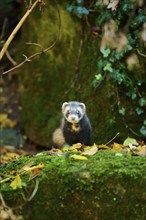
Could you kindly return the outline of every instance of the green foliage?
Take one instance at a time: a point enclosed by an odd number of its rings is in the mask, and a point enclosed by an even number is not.
[[[114,47],[111,42],[107,45],[105,44],[106,48],[98,48],[100,52],[98,56],[97,67],[97,71],[93,80],[92,85],[96,87],[106,80],[110,80],[110,79],[114,81],[119,93],[120,90],[125,91],[121,94],[128,98],[132,106],[134,104],[137,117],[142,117],[140,121],[144,120],[145,109],[146,105],[146,95],[143,88],[146,86],[145,64],[145,46],[143,41],[142,43],[142,34],[143,26],[146,21],[146,16],[144,8],[144,5],[139,5],[139,3],[133,0],[127,1],[127,0],[111,2],[105,1],[91,1],[93,2],[83,0],[79,1],[73,0],[68,6],[68,11],[72,12],[81,18],[86,18],[87,22],[87,26],[96,27],[100,30],[104,30],[105,25],[109,21],[114,21],[117,29],[113,26],[110,31],[116,31],[114,32],[109,32],[109,39],[111,34],[111,33],[115,33],[115,38],[117,33],[118,33],[116,41],[120,35],[120,34],[124,34],[127,40],[126,46],[121,50],[118,51],[118,46]],[[118,103],[119,110],[119,114],[123,116],[129,115],[127,110],[126,112],[126,107],[120,107],[121,104],[120,98]],[[144,124],[139,130],[140,134],[146,137],[146,128]],[[131,60],[137,59],[134,64],[128,64],[128,59],[132,55],[136,56]],[[97,32],[98,41],[102,42],[104,35],[104,31],[102,36]],[[117,3],[116,8],[108,7],[109,3],[112,4]],[[83,9],[78,11],[78,7],[80,7]],[[119,45],[124,42],[118,41]],[[86,12],[83,10],[86,9]]]

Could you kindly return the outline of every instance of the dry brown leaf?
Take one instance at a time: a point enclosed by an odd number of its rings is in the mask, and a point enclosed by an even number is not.
[[[131,70],[136,67],[139,67],[140,65],[138,57],[134,52],[133,54],[132,54],[128,57],[126,61],[127,65],[127,67],[130,71]]]
[[[83,152],[82,155],[92,155],[96,154],[96,153],[98,149],[96,144],[95,144],[91,147],[90,148],[90,149]]]
[[[105,49],[107,46],[112,49],[116,49],[118,51],[116,52],[120,52],[124,50],[127,45],[128,42],[127,38],[124,33],[123,33],[119,31],[118,32],[118,27],[115,22],[114,20],[110,20],[109,22],[106,22],[103,28],[104,32],[103,33],[103,37],[102,37],[100,49],[101,51]]]
[[[31,162],[27,164],[21,168],[18,172],[19,173],[23,173],[21,172],[26,171],[26,169],[31,167],[33,163]]]
[[[34,169],[36,170],[32,170],[30,174],[29,181],[30,181],[39,175],[42,171],[39,169]]]
[[[112,11],[116,10],[119,2],[119,0],[111,0],[107,7],[109,10],[111,7]]]
[[[135,155],[142,156],[146,156],[146,145],[143,146],[138,149],[138,151],[134,152]]]

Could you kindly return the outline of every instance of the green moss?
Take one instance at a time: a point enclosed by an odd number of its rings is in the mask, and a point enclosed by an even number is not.
[[[29,139],[37,144],[50,147],[51,139],[52,134],[55,128],[59,126],[61,118],[61,106],[64,101],[73,100],[83,101],[87,106],[87,112],[93,128],[93,141],[98,144],[107,142],[115,136],[119,131],[118,141],[123,141],[128,135],[132,137],[132,135],[128,128],[124,125],[127,124],[136,132],[139,127],[144,116],[139,117],[139,122],[136,118],[135,107],[131,108],[131,103],[123,94],[123,90],[119,93],[121,104],[122,106],[126,106],[127,112],[131,113],[125,117],[125,122],[119,112],[118,105],[119,101],[117,95],[114,82],[109,78],[107,77],[103,84],[96,88],[94,88],[92,84],[94,77],[97,73],[98,56],[100,58],[99,43],[87,30],[82,38],[83,33],[82,32],[81,22],[79,20],[75,20],[66,10],[64,6],[65,1],[58,4],[61,20],[61,34],[59,40],[53,49],[37,57],[31,62],[29,62],[23,66],[22,73],[20,74],[21,92],[22,108],[23,106],[22,117],[25,132]],[[22,53],[27,55],[40,51],[39,47],[32,45],[25,45],[24,42],[31,42],[41,44],[44,49],[49,46],[55,41],[58,34],[58,27],[59,21],[56,6],[49,1],[43,14],[36,10],[34,12],[29,18],[27,22],[23,27],[22,34]],[[83,43],[82,49],[80,45],[81,39]],[[81,49],[81,54],[80,59],[78,58]]]
[[[28,163],[31,161],[35,164],[42,163],[46,165],[41,174],[37,179],[39,182],[39,188],[34,198],[23,208],[25,219],[31,219],[32,217],[37,220],[44,219],[81,219],[103,219],[124,220],[129,216],[130,220],[137,219],[144,220],[146,212],[146,187],[145,183],[146,179],[146,157],[136,157],[129,154],[123,153],[122,156],[116,156],[116,152],[109,151],[105,150],[106,151],[99,151],[95,156],[89,156],[88,161],[80,161],[69,158],[67,154],[63,156],[51,156],[46,152],[32,158],[25,157],[6,166],[5,169],[5,174],[12,169],[19,170],[23,165]],[[15,191],[8,187],[8,183],[4,183],[1,189],[5,201],[9,203],[17,201],[17,203],[22,203],[22,197],[19,190]],[[35,180],[27,182],[27,186],[23,187],[22,192],[23,190],[28,198],[32,192],[35,185]],[[22,176],[22,180],[26,181],[26,177]]]

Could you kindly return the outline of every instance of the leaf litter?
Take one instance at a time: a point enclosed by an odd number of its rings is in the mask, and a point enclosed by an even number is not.
[[[121,144],[114,142],[108,145],[103,145],[105,144],[98,145],[94,143],[93,146],[87,146],[83,145],[80,143],[75,144],[71,146],[66,145],[61,149],[57,149],[53,148],[50,150],[46,151],[46,154],[52,156],[62,156],[67,157],[73,160],[77,160],[82,161],[89,160],[89,159],[100,151],[110,150],[115,152],[115,156],[121,156],[125,153],[131,154],[133,156],[146,156],[146,146],[144,142],[140,142],[133,138],[128,137],[124,142],[125,143]],[[20,188],[27,184],[22,181],[21,177],[23,174],[27,174],[28,178],[27,182],[31,181],[39,175],[40,175],[45,165],[40,163],[35,165],[31,162],[29,162],[29,163],[20,168],[17,172],[12,170],[8,176],[7,175],[5,179],[0,179],[0,184],[7,182],[10,182],[10,188],[11,186],[13,190]],[[10,147],[6,148],[4,147],[0,149],[1,159],[1,164],[5,164],[11,161],[16,161],[20,157],[25,155],[29,155],[24,151],[20,151],[14,152],[10,151]],[[34,156],[37,157],[41,155],[44,156],[43,152],[38,153]],[[13,151],[15,151],[15,149],[13,146]]]

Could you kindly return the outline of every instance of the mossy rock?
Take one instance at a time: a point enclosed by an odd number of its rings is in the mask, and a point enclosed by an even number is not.
[[[41,164],[45,165],[40,175],[33,180],[29,181],[29,174],[21,174],[23,185],[22,189],[13,190],[10,186],[9,182],[1,184],[1,192],[7,205],[15,207],[21,207],[22,204],[21,212],[26,220],[34,219],[37,220],[53,220],[57,219],[62,220],[67,220],[80,219],[91,220],[95,219],[102,220],[127,220],[145,220],[146,214],[146,163],[146,157],[133,156],[130,154],[124,153],[120,153],[120,155],[115,151],[102,150],[97,152],[94,156],[88,156],[88,160],[79,161],[69,157],[69,154],[51,156],[46,152],[37,155],[33,157],[24,157],[12,163],[9,163],[5,168],[1,167],[1,171],[3,172],[3,177],[7,175],[12,171],[17,171],[25,165],[31,162],[35,165]],[[31,201],[27,202],[23,200],[22,193],[29,198],[36,185],[36,181],[39,182],[37,191]],[[16,213],[19,208],[16,208]]]
[[[37,57],[31,62],[29,62],[23,66],[20,76],[22,109],[22,117],[23,125],[26,134],[31,141],[39,145],[50,147],[52,133],[60,123],[61,117],[61,107],[63,102],[74,100],[84,102],[87,107],[87,112],[93,128],[93,142],[100,143],[106,143],[111,139],[120,131],[119,140],[124,140],[129,135],[134,137],[128,128],[125,128],[125,124],[130,126],[135,132],[139,129],[143,118],[137,118],[134,106],[131,109],[131,102],[123,95],[123,91],[120,92],[121,101],[130,113],[126,118],[124,123],[123,117],[119,113],[117,95],[114,82],[107,78],[103,84],[96,88],[92,85],[94,78],[97,73],[97,65],[99,54],[99,43],[96,38],[89,34],[89,30],[84,30],[85,34],[82,39],[82,29],[81,21],[74,18],[66,10],[64,4],[66,1],[58,4],[61,20],[61,37],[53,49],[44,54],[44,53]],[[40,47],[32,44],[24,47],[24,42],[31,42],[36,43],[44,48],[48,47],[55,41],[58,34],[58,23],[59,25],[58,13],[55,5],[50,1],[46,3],[45,11],[41,13],[36,9],[24,25],[22,31],[22,53],[28,56],[36,52],[40,51]]]

